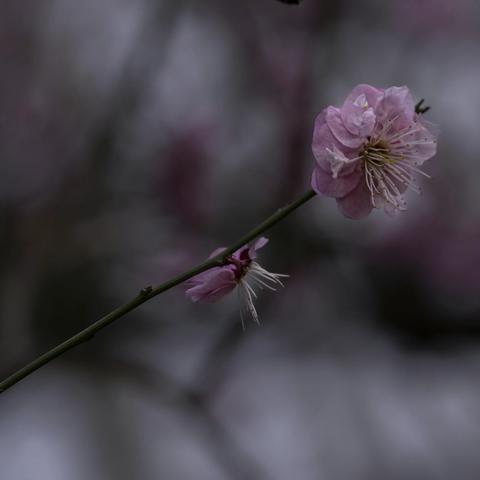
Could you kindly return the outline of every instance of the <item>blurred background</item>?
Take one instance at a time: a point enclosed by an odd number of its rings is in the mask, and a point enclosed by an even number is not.
[[[146,285],[157,284],[201,261],[214,249],[232,241],[308,188],[313,161],[310,147],[314,116],[328,104],[339,105],[354,85],[365,82],[381,87],[406,84],[433,109],[426,115],[441,131],[438,156],[425,166],[432,179],[424,184],[424,196],[409,198],[409,211],[393,219],[378,211],[362,222],[343,218],[332,199],[317,197],[268,233],[271,242],[260,254],[264,268],[292,275],[281,292],[263,292],[257,303],[262,326],[251,323],[242,331],[236,294],[214,305],[192,305],[180,287],[159,296],[0,396],[0,460],[2,480],[259,479],[289,480],[398,479],[479,479],[480,473],[480,192],[479,188],[480,116],[480,3],[473,0],[305,0],[299,5],[286,5],[274,0],[42,0],[1,0],[0,31],[0,371],[2,378],[137,294]]]

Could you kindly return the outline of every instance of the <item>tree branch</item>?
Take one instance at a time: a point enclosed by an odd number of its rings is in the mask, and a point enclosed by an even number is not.
[[[143,288],[135,298],[114,310],[86,328],[37,358],[5,379],[0,384],[0,393],[2,393],[49,362],[77,346],[91,339],[98,332],[107,326],[156,296],[184,282],[194,276],[213,267],[222,265],[231,254],[273,226],[315,196],[315,192],[310,189],[297,200],[280,209],[225,250],[220,254],[173,278],[155,287],[150,286]]]

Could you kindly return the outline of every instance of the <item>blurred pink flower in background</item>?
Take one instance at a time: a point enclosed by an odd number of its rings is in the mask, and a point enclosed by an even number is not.
[[[436,154],[436,136],[420,115],[416,114],[414,102],[407,87],[392,87],[385,90],[362,84],[354,88],[340,108],[329,106],[316,117],[312,147],[316,162],[312,178],[312,187],[318,194],[335,198],[341,211],[347,218],[358,219],[367,216],[373,208],[383,208],[388,213],[406,210],[406,204],[403,194],[407,189],[420,193],[414,174],[429,176],[417,168]]]
[[[207,220],[208,212],[208,180],[212,166],[212,158],[211,149],[214,126],[206,122],[197,122],[172,132],[170,141],[164,152],[159,152],[159,158],[161,158],[155,178],[156,194],[164,201],[168,211],[176,216],[188,227],[198,228]]]
[[[257,251],[268,243],[268,238],[261,237],[252,244],[243,246],[229,257],[226,264],[220,267],[214,267],[193,277],[186,282],[187,287],[186,294],[193,302],[203,302],[212,303],[217,301],[232,291],[238,286],[243,305],[256,323],[258,323],[258,316],[252,299],[257,297],[254,287],[261,289],[266,288],[273,290],[275,285],[283,286],[280,278],[289,276],[287,275],[268,272],[255,261],[257,257]],[[222,247],[212,252],[209,258],[213,258],[221,253],[226,249]]]
[[[444,34],[446,30],[464,34],[475,32],[475,23],[472,21],[475,17],[475,0],[397,0],[391,3],[392,13],[392,18],[396,21],[398,28],[406,28],[423,33],[429,33],[436,32],[440,34]]]
[[[480,283],[480,223],[463,224],[450,217],[430,214],[428,218],[422,216],[414,223],[383,238],[381,242],[373,248],[372,253],[379,263],[390,268],[400,268],[415,271],[415,276],[427,284],[436,294],[431,297],[437,300],[444,300],[445,294],[478,301],[478,287]]]

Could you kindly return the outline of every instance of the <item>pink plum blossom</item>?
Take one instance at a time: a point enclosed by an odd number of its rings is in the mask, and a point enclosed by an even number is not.
[[[312,148],[316,163],[312,177],[312,187],[317,194],[336,198],[339,209],[347,218],[358,219],[367,216],[373,208],[383,208],[388,214],[406,210],[406,204],[403,194],[407,189],[420,193],[420,189],[415,178],[416,173],[428,177],[419,167],[427,160],[435,155],[437,146],[436,135],[429,124],[416,112],[413,99],[407,87],[393,87],[386,89],[380,89],[364,84],[355,87],[349,95],[341,108],[329,106],[318,115],[315,121]]]
[[[255,322],[259,324],[257,312],[252,300],[257,297],[255,288],[261,289],[265,288],[275,291],[274,287],[278,285],[283,286],[280,278],[289,276],[269,272],[259,265],[256,260],[258,251],[268,243],[268,238],[262,237],[250,245],[245,245],[228,257],[225,265],[214,267],[193,277],[185,282],[188,288],[185,293],[194,302],[214,303],[238,287],[239,295],[244,306]],[[213,258],[223,252],[226,248],[219,248],[212,252],[209,258]]]

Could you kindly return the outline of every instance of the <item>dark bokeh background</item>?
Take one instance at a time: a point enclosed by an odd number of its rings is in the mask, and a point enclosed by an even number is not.
[[[141,307],[84,345],[29,377],[0,397],[0,467],[2,480],[259,479],[290,480],[477,479],[480,475],[480,188],[480,86],[480,4],[474,0],[305,0],[299,7],[270,0],[81,0],[2,0],[0,19],[0,372],[3,377],[136,294],[145,285],[158,283],[200,261],[216,247],[227,244],[307,188],[313,161],[310,146],[314,116],[327,104],[339,104],[353,86],[364,81],[381,87],[408,84],[417,99],[424,97],[432,108],[427,117],[441,128],[438,156],[425,168],[432,176],[421,198],[411,197],[409,212],[393,219],[377,211],[365,221],[351,222],[337,212],[333,199],[315,199],[268,233],[272,243],[262,251],[261,263],[268,269],[292,275],[283,291],[263,294],[257,303],[262,326],[251,325],[242,333],[235,295],[211,306],[191,305],[179,287]]]

